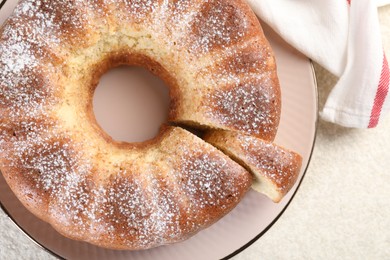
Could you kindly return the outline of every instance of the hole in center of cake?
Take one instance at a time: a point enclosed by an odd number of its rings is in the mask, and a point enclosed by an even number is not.
[[[170,100],[169,99],[169,89],[163,81],[145,69],[140,67],[121,66],[110,70],[102,76],[98,85],[94,92],[93,103],[93,108],[96,120],[103,130],[116,141],[129,142],[140,142],[152,139],[156,137],[162,124],[167,121]]]

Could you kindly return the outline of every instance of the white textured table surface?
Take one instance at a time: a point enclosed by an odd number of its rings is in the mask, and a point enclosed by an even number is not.
[[[313,156],[306,176],[299,190],[291,204],[282,216],[271,229],[250,247],[233,258],[237,260],[250,259],[390,259],[390,115],[387,115],[376,129],[364,130],[348,129],[319,120],[318,134]],[[0,259],[54,259],[50,255],[38,247],[20,232],[0,210]],[[317,65],[315,67],[318,83],[321,108],[326,96],[336,79]],[[390,57],[390,5],[379,9],[383,39],[387,56]]]

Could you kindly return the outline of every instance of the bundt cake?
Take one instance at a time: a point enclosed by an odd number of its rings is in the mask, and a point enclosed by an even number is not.
[[[21,0],[11,16],[0,29],[0,169],[7,182],[20,201],[34,214],[51,225],[64,236],[108,248],[133,250],[150,248],[183,240],[214,223],[236,206],[252,184],[252,175],[224,153],[180,126],[196,127],[203,130],[218,129],[271,141],[275,136],[280,116],[280,93],[273,55],[257,19],[244,0],[40,0]],[[170,88],[170,106],[168,122],[154,139],[140,143],[116,142],[99,127],[93,114],[92,101],[94,91],[102,74],[118,65],[143,66],[164,80]]]

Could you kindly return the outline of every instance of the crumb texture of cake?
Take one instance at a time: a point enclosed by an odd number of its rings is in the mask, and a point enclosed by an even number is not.
[[[7,182],[20,201],[36,216],[49,223],[64,236],[108,248],[134,250],[151,248],[184,240],[219,220],[236,206],[252,185],[253,177],[247,170],[217,148],[177,125],[192,127],[208,131],[212,129],[272,141],[276,134],[280,116],[281,100],[274,56],[256,17],[244,0],[63,0],[21,0],[12,14],[0,29],[0,169]],[[99,127],[93,114],[92,101],[95,89],[101,76],[109,70],[120,65],[141,66],[163,79],[170,88],[170,105],[168,121],[154,139],[141,143],[116,142]]]

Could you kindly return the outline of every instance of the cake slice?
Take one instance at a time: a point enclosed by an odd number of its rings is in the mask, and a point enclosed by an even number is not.
[[[296,181],[299,175],[302,163],[302,157],[298,154],[294,152],[270,142],[251,136],[244,135],[237,132],[228,131],[214,130],[207,133],[204,138],[208,142],[221,150],[253,174],[254,180],[252,187],[255,190],[266,195],[275,202],[279,202],[292,187]]]

